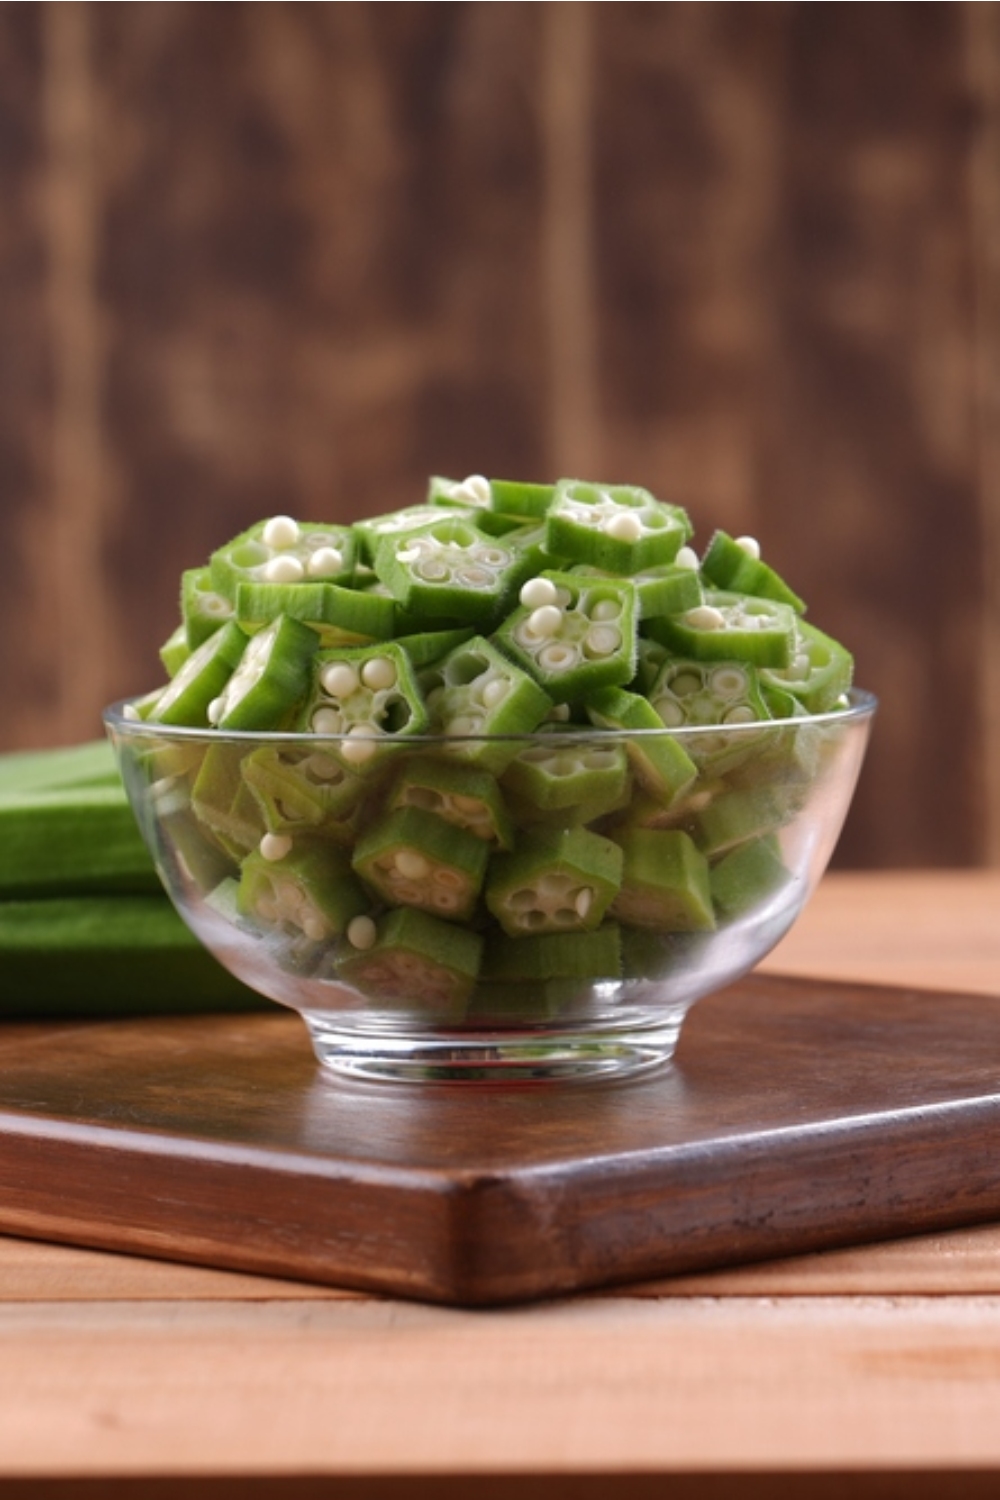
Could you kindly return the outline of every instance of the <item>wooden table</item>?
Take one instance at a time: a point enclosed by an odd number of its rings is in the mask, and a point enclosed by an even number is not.
[[[1000,1488],[1000,1227],[989,1226],[502,1311],[445,1310],[329,1289],[0,1238],[0,1495],[239,1496],[545,1495],[785,1496],[839,1496],[850,1473],[852,1495],[988,1495]],[[771,970],[996,994],[1000,988],[1000,872],[830,875],[796,929],[767,962]]]

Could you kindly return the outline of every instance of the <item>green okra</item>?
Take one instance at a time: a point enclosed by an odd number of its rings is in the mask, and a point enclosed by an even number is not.
[[[269,834],[241,863],[236,900],[237,913],[262,928],[276,930],[317,943],[326,943],[345,932],[352,919],[369,913],[371,901],[352,871],[349,854],[325,841],[297,834],[293,837]]]
[[[783,862],[778,839],[769,834],[745,843],[728,853],[713,865],[710,874],[710,885],[713,901],[720,918],[731,920],[744,915],[791,881],[793,877]]]
[[[356,537],[359,555],[365,565],[372,568],[379,544],[384,537],[397,536],[441,520],[440,507],[433,503],[422,503],[354,522],[353,530]],[[470,506],[467,511],[467,519],[475,522],[476,516],[474,508]]]
[[[22,790],[0,789],[0,897],[45,896],[109,892],[159,892],[159,881],[121,784],[100,782],[69,787],[43,786]]]
[[[430,755],[410,757],[401,769],[387,795],[385,804],[388,811],[406,807],[416,807],[433,814],[490,844],[509,849],[514,842],[514,829],[500,788],[495,777],[479,767],[442,761]]]
[[[796,622],[794,646],[791,660],[785,669],[768,669],[761,672],[762,685],[788,691],[808,713],[815,714],[826,712],[838,706],[851,687],[853,675],[853,659],[850,653],[836,641],[807,622],[800,620]]]
[[[552,700],[536,681],[480,635],[462,644],[429,670],[425,694],[432,732],[449,740],[441,749],[442,753],[480,766],[498,776],[520,750],[515,736],[531,734],[552,710]]]
[[[674,563],[655,568],[644,569],[630,577],[637,595],[637,615],[640,620],[683,613],[704,603],[704,593],[696,566],[688,566]],[[577,564],[569,570],[572,575],[609,578],[617,576],[591,565]]]
[[[208,721],[221,730],[243,731],[284,730],[304,696],[309,682],[312,659],[319,647],[318,635],[308,626],[287,616],[281,616],[249,639],[234,671],[217,697],[207,706]]]
[[[363,776],[380,767],[386,755],[400,750],[398,736],[418,736],[428,728],[429,716],[415,673],[404,650],[395,641],[359,648],[341,648],[319,651],[314,663],[311,688],[299,721],[301,730],[329,740],[328,753]]]
[[[701,770],[717,776],[726,773],[766,743],[770,714],[761,692],[758,674],[751,664],[737,660],[708,663],[691,659],[669,658],[649,692],[650,705],[661,722],[669,729],[698,729],[698,735],[687,737],[686,746],[691,759]],[[718,733],[708,733],[714,727]]]
[[[0,902],[0,961],[5,979],[0,989],[0,1015],[29,1019],[71,1016],[94,1016],[258,1009],[270,1004],[233,977],[203,948],[163,894],[83,895]]]
[[[589,823],[620,806],[629,789],[629,764],[625,745],[610,738],[606,744],[595,743],[593,736],[581,735],[577,726],[553,726],[551,731],[520,751],[504,772],[503,788],[520,803],[522,810],[569,816],[572,822]]]
[[[181,577],[181,611],[183,636],[190,651],[194,651],[223,625],[234,617],[233,602],[217,591],[212,584],[210,566],[184,570]]]
[[[646,490],[629,486],[594,484],[572,479],[559,480],[545,521],[548,551],[576,563],[590,564],[628,577],[646,568],[671,563],[691,534],[691,524],[682,509],[658,501]]]
[[[625,748],[636,778],[647,792],[665,807],[669,807],[691,787],[698,775],[698,768],[684,747],[672,736],[663,733],[664,723],[650,703],[639,695],[610,687],[590,696],[586,704],[587,715],[598,728],[622,731],[634,731],[625,742]]]
[[[612,981],[620,978],[622,970],[622,944],[621,929],[617,923],[607,921],[593,931],[551,932],[534,933],[512,940],[504,934],[492,932],[487,936],[482,967],[482,978],[491,982],[504,981],[532,982],[564,980]]]
[[[161,646],[158,653],[168,678],[173,679],[192,653],[188,644],[184,624],[178,625]]]
[[[468,622],[484,630],[502,616],[528,565],[524,552],[489,534],[461,516],[446,516],[408,532],[383,536],[377,545],[374,567],[403,611],[424,621]]]
[[[622,853],[617,844],[583,827],[566,830],[541,830],[523,835],[514,852],[497,854],[491,861],[485,891],[486,906],[511,938],[542,932],[590,931],[598,927],[620,887],[622,875]]]
[[[627,579],[594,578],[584,575],[549,571],[526,580],[521,589],[519,606],[499,625],[495,636],[498,646],[538,681],[554,702],[578,702],[602,687],[625,685],[635,676],[637,656],[637,610],[635,586]]]
[[[657,617],[643,622],[646,634],[663,644],[676,657],[705,662],[734,661],[780,669],[788,668],[794,658],[797,616],[789,605],[750,596],[707,590],[702,604],[679,615]]]
[[[352,528],[321,523],[300,523],[288,516],[277,516],[258,523],[212,554],[209,564],[211,588],[234,603],[239,584],[284,584],[326,581],[345,584],[350,582],[355,567],[357,543]]]
[[[453,921],[466,921],[474,914],[489,858],[489,848],[483,839],[420,807],[406,806],[389,812],[368,829],[355,846],[352,863],[356,872],[387,904],[412,906]]]
[[[275,583],[240,583],[235,590],[235,615],[241,627],[250,635],[283,614],[298,620],[316,630],[322,646],[356,645],[391,637],[395,631],[396,606],[391,598],[371,591],[345,587],[331,582],[318,581],[287,584]]]
[[[523,523],[537,523],[544,520],[555,496],[555,485],[493,479],[489,481],[491,509],[503,515],[517,518]]]
[[[0,753],[0,796],[90,786],[109,786],[120,788],[121,782],[113,747],[106,738],[69,746]]]
[[[368,789],[368,783],[323,747],[301,748],[290,745],[265,745],[249,754],[242,764],[242,775],[259,806],[266,831],[273,833],[291,833],[313,829],[341,844],[352,840],[364,810]]]
[[[146,717],[149,721],[174,726],[207,727],[210,721],[210,708],[224,691],[243,656],[248,638],[231,620],[190,654],[158,697]]]
[[[697,814],[697,843],[708,856],[716,856],[737,845],[775,831],[788,820],[789,810],[783,789],[766,784],[759,786],[743,787],[721,793]]]
[[[715,924],[710,888],[708,862],[689,835],[677,829],[670,830],[631,828],[620,836],[624,864],[621,888],[611,907],[612,915],[629,927],[648,927],[663,932],[685,932],[712,929]]]
[[[461,626],[448,629],[418,632],[413,634],[397,636],[396,643],[405,653],[414,669],[419,670],[439,661],[450,652],[470,640],[476,634],[472,626]]]
[[[364,917],[349,926],[333,970],[337,978],[360,991],[371,1002],[403,1007],[416,1012],[449,1013],[469,1000],[479,972],[483,941],[479,934],[412,907],[400,907],[373,921]]]
[[[243,775],[243,762],[247,752],[239,745],[222,742],[208,746],[191,789],[191,806],[202,825],[209,830],[225,853],[237,861],[257,845],[266,831],[260,807]]]
[[[805,604],[773,569],[760,560],[759,547],[754,539],[749,537],[734,539],[724,531],[716,530],[701,560],[701,570],[708,582],[717,589],[769,599],[788,605],[799,614],[805,612]]]

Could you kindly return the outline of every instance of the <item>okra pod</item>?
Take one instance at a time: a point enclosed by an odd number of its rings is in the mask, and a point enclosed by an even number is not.
[[[575,563],[588,563],[627,577],[646,568],[671,563],[692,532],[689,520],[681,508],[662,504],[644,489],[626,486],[593,484],[565,478],[557,483],[546,521],[547,546],[551,553],[563,556]]]
[[[597,579],[578,574],[546,572],[526,580],[520,591],[520,605],[500,624],[495,637],[501,648],[538,681],[554,702],[579,702],[602,687],[623,685],[634,677],[637,657],[636,587],[627,579]]]
[[[474,913],[490,853],[485,840],[422,808],[409,806],[396,809],[381,818],[358,840],[353,853],[352,866],[362,880],[388,904],[412,906],[453,921],[467,921]]]
[[[479,972],[483,943],[481,935],[411,907],[400,907],[374,921],[362,918],[347,928],[346,940],[338,954],[334,970],[336,977],[360,991],[371,1002],[421,1011],[449,1013],[464,1005],[472,991]]]
[[[515,852],[498,854],[492,859],[485,891],[486,906],[509,936],[516,938],[535,932],[588,931],[599,926],[622,881],[622,853],[617,844],[585,828],[566,830],[544,830],[522,836]]]

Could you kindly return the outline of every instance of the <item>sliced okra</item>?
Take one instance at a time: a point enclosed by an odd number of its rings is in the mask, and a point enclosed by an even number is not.
[[[305,582],[294,584],[266,583],[240,583],[235,590],[235,612],[240,625],[249,635],[283,614],[310,625],[318,634],[323,646],[359,644],[389,638],[394,634],[396,609],[392,599],[372,592],[324,582]]]
[[[369,999],[435,1011],[448,1010],[463,1004],[471,993],[480,969],[483,939],[476,933],[412,907],[400,907],[375,920],[363,916],[348,925],[335,970],[337,977],[358,990]]]
[[[275,583],[285,584],[325,581],[348,583],[352,577],[356,555],[356,541],[352,528],[318,523],[300,523],[288,516],[275,516],[254,526],[212,554],[209,565],[212,588],[227,599],[235,601],[237,585]]]
[[[698,775],[698,768],[688,753],[674,737],[663,733],[664,723],[647,700],[636,694],[610,687],[590,696],[586,703],[587,716],[598,728],[631,732],[625,743],[626,752],[638,782],[664,807],[669,807],[691,787]]]
[[[576,563],[588,563],[617,574],[632,575],[646,568],[671,563],[692,533],[687,515],[678,507],[659,502],[647,491],[636,487],[599,485],[565,478],[557,483],[546,521],[547,546],[552,553]]]
[[[789,812],[786,797],[779,788],[765,784],[757,787],[742,787],[726,791],[715,797],[697,816],[697,843],[710,858],[716,856],[738,845],[776,831],[788,820]]]
[[[835,640],[803,620],[797,620],[792,659],[784,669],[768,669],[762,672],[762,684],[790,692],[807,712],[814,714],[829,711],[838,705],[851,686],[853,674],[853,659],[849,652]]]
[[[454,509],[474,519],[477,526],[491,536],[499,536],[521,524],[523,518],[517,515],[507,516],[493,503],[491,482],[481,475],[471,475],[462,480],[457,481],[433,475],[428,483],[427,503],[437,508]]]
[[[397,536],[432,523],[441,519],[439,506],[432,503],[425,503],[356,521],[353,526],[361,559],[369,567],[373,567],[378,546],[383,537]],[[476,517],[475,509],[469,507],[466,513],[469,520],[474,521]]]
[[[734,538],[719,529],[713,536],[701,560],[701,570],[708,582],[718,589],[770,599],[788,605],[800,615],[805,609],[804,602],[771,567],[761,561],[759,545],[753,537]]]
[[[191,789],[191,805],[200,821],[215,837],[218,844],[226,854],[238,861],[257,845],[265,830],[260,808],[242,774],[244,751],[238,745],[219,743],[208,746]]]
[[[492,510],[506,516],[516,517],[523,523],[537,523],[543,521],[554,499],[555,485],[492,479],[490,483],[490,505]]]
[[[688,739],[687,748],[694,763],[718,776],[739,764],[765,742],[771,718],[760,688],[757,671],[748,662],[734,661],[709,663],[681,658],[668,660],[649,692],[650,703],[659,720],[670,729],[718,727],[718,733],[701,733]],[[761,725],[756,732],[749,726]]]
[[[188,646],[193,651],[234,616],[232,601],[213,587],[210,566],[185,570],[181,575],[181,609],[182,621]]]
[[[614,981],[622,975],[621,929],[617,923],[607,921],[592,931],[537,932],[511,940],[506,934],[492,933],[488,936],[483,957],[482,976],[484,980],[536,982],[558,980]]]
[[[618,807],[627,793],[629,784],[628,758],[624,745],[616,740],[601,743],[591,734],[582,738],[576,726],[553,726],[550,731],[519,752],[504,773],[504,788],[528,807],[546,813],[570,813],[572,822],[589,823]]]
[[[796,637],[796,615],[789,605],[745,595],[707,590],[703,604],[678,615],[657,617],[644,622],[644,633],[663,644],[676,656],[701,661],[740,661],[760,667],[787,668],[793,660]]]
[[[445,762],[430,756],[416,756],[406,762],[386,797],[386,807],[391,810],[407,807],[416,807],[433,814],[486,842],[505,849],[512,847],[514,835],[511,820],[495,777],[479,767]]]
[[[261,928],[282,930],[291,936],[302,935],[313,942],[324,943],[344,933],[353,919],[367,914],[372,903],[351,868],[348,855],[325,841],[284,838],[269,834],[261,842],[261,846],[242,861],[237,898],[238,912]]]
[[[302,731],[330,739],[329,753],[360,774],[367,774],[382,764],[386,755],[399,748],[398,737],[421,734],[428,726],[428,714],[410,662],[397,642],[376,645],[320,651],[315,658],[312,686],[299,722]]]
[[[160,659],[169,679],[173,679],[192,653],[188,644],[184,624],[180,623],[159,649]]]
[[[322,746],[306,749],[290,746],[269,745],[254,751],[243,762],[243,775],[259,805],[266,829],[273,833],[292,833],[304,829],[321,831],[338,842],[352,842],[367,794],[367,783]]]
[[[479,635],[458,647],[425,673],[426,697],[433,732],[449,738],[450,743],[443,749],[450,756],[477,764],[498,776],[519,750],[516,736],[532,733],[551,711],[553,701],[535,680]]]
[[[231,620],[189,655],[157,700],[147,717],[151,721],[175,726],[206,727],[212,722],[212,706],[224,691],[243,658],[248,643],[246,635]]]
[[[634,677],[637,657],[636,596],[634,585],[626,579],[594,579],[568,573],[546,572],[526,580],[520,590],[518,607],[499,626],[495,637],[500,647],[537,679],[554,702],[580,701],[599,688],[625,684]]]
[[[519,938],[531,933],[589,931],[598,927],[620,887],[622,875],[622,853],[617,844],[591,831],[580,827],[567,830],[546,830],[525,834],[514,852],[496,855],[491,862],[485,892],[486,906],[510,937]]]
[[[449,516],[400,535],[382,536],[375,553],[375,569],[403,610],[426,621],[471,622],[483,629],[501,617],[527,566],[524,551],[507,546],[503,538],[492,537],[461,516]]]
[[[704,594],[695,559],[694,566],[674,563],[654,568],[647,568],[633,575],[631,580],[636,589],[638,619],[643,620],[660,616],[682,613],[704,603]],[[568,570],[574,575],[597,577],[615,577],[609,571],[579,563]]]
[[[710,890],[708,861],[687,833],[681,830],[630,829],[620,837],[624,863],[621,889],[612,906],[613,915],[627,926],[648,927],[663,932],[681,932],[711,929],[716,925]]]
[[[412,666],[418,671],[440,660],[451,651],[470,640],[475,632],[471,625],[447,629],[418,632],[406,635],[397,635],[396,642],[405,652]]]
[[[409,806],[394,810],[381,818],[356,842],[352,865],[361,878],[390,905],[413,906],[455,921],[465,921],[473,915],[489,858],[489,848],[481,838],[421,808]]]
[[[208,707],[208,721],[223,730],[249,731],[285,728],[308,688],[311,663],[319,645],[318,636],[310,627],[287,616],[281,616],[249,639],[237,666],[223,689]]]
[[[751,910],[794,878],[783,862],[777,839],[770,834],[743,844],[730,852],[713,865],[710,875],[711,894],[719,917],[733,920]]]

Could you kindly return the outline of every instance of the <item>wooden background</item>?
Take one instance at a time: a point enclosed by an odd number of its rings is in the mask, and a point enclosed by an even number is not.
[[[703,541],[716,524],[763,537],[766,555],[808,598],[814,620],[855,647],[859,680],[883,699],[874,744],[837,860],[854,866],[1000,863],[1000,8],[996,3],[6,4],[0,19],[0,748],[62,743],[98,734],[101,704],[159,680],[156,649],[175,624],[177,575],[238,529],[275,510],[340,520],[418,499],[429,471],[548,478],[570,472],[641,483],[689,507]]]

